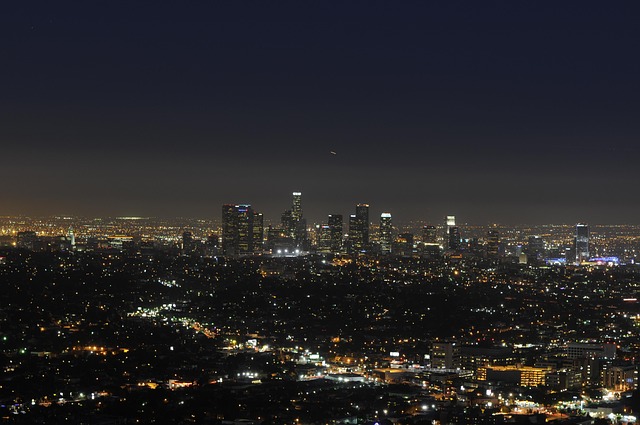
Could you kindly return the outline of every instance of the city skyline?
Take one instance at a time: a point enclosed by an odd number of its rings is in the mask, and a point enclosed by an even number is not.
[[[453,212],[470,223],[506,223],[583,222],[638,223],[639,200],[633,195],[639,176],[635,162],[639,149],[637,58],[637,10],[628,4],[615,8],[589,2],[553,4],[393,3],[252,4],[240,2],[175,6],[104,3],[69,5],[47,2],[11,3],[0,17],[6,63],[0,75],[7,82],[0,105],[0,139],[5,160],[0,176],[4,182],[0,215],[174,216],[209,217],[225,202],[250,202],[268,215],[278,212],[292,186],[306,194],[305,216],[318,221],[329,211],[345,213],[353,202],[365,202],[390,212],[401,221],[432,220]]]

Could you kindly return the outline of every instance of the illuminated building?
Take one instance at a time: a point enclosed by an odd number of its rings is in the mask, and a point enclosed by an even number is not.
[[[391,251],[391,246],[393,241],[392,236],[392,218],[390,213],[382,213],[380,219],[380,242],[381,250],[382,254],[389,254]]]
[[[263,214],[261,213],[254,212],[253,223],[253,252],[258,253],[262,252],[263,248],[264,238],[264,221]]]
[[[450,250],[458,250],[461,245],[461,241],[459,228],[456,225],[456,221],[455,216],[446,216],[446,230],[445,241],[447,241],[447,248]]]
[[[431,225],[426,225],[423,227],[422,238],[423,243],[428,244],[437,244],[437,230],[435,226]]]
[[[537,367],[514,365],[503,366],[493,365],[484,367],[478,368],[478,380],[497,381],[528,387],[536,387],[541,385],[545,385],[546,379],[546,375],[552,371],[552,367]]]
[[[303,217],[301,200],[301,192],[294,192],[292,193],[293,199],[293,203],[291,213],[292,211],[292,218],[296,223],[300,221]]]
[[[448,246],[449,250],[459,250],[461,246],[461,238],[460,234],[459,227],[455,226],[450,226],[448,232]]]
[[[330,251],[333,253],[338,253],[342,251],[343,224],[343,216],[340,214],[330,214],[328,217],[328,222],[330,237]]]
[[[487,232],[487,256],[493,258],[498,257],[499,253],[499,233],[496,229],[492,229]]]
[[[251,205],[243,204],[237,205],[227,204],[222,207],[223,228],[222,235],[222,245],[223,255],[233,257],[252,255],[256,248],[260,250],[263,231],[262,219],[262,215],[258,214],[257,220]],[[254,230],[254,222],[258,222],[256,227]]]
[[[625,366],[613,366],[609,365],[602,371],[603,379],[603,386],[608,389],[614,391],[627,391],[637,388],[638,380],[638,373],[635,366],[631,365]]]
[[[331,227],[326,224],[318,226],[317,233],[317,248],[318,252],[325,253],[331,253]]]
[[[358,204],[356,207],[356,214],[351,214],[349,222],[349,238],[351,250],[352,253],[359,253],[367,250],[369,243],[369,204]]]
[[[454,342],[433,342],[430,353],[431,367],[442,369],[454,369],[460,367],[460,347]]]
[[[306,226],[306,221],[303,216],[301,197],[301,192],[293,192],[292,208],[283,212],[281,219],[282,226],[285,230],[290,238],[294,240],[297,247],[302,247],[307,243]]]
[[[539,236],[529,236],[528,239],[526,251],[528,258],[533,259],[539,259],[544,257],[545,251],[544,244],[544,240]]]
[[[572,342],[568,344],[566,350],[566,355],[569,359],[592,358],[597,358],[612,359],[616,358],[617,349],[615,344],[593,344]]]
[[[589,259],[589,225],[582,223],[576,224],[575,243],[575,247],[576,263],[580,263]]]
[[[451,215],[447,216],[446,217],[446,222],[447,226],[454,226],[456,225],[456,221],[455,216]]]
[[[400,233],[396,239],[393,244],[392,251],[395,254],[404,257],[409,257],[413,256],[414,239],[414,235],[410,233]]]

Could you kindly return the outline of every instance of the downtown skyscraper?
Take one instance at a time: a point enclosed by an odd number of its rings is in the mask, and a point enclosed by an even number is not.
[[[575,238],[575,253],[576,257],[575,260],[578,264],[589,259],[589,241],[590,233],[588,224],[583,223],[579,223],[576,225]]]
[[[263,226],[263,218],[262,214],[254,212],[250,204],[226,204],[222,206],[222,251],[224,256],[235,257],[252,255],[261,251],[264,231]]]
[[[390,213],[382,213],[380,217],[379,237],[381,252],[383,254],[389,254],[391,251],[393,241],[392,222],[392,217]]]
[[[369,244],[369,204],[356,204],[356,213],[351,215],[349,221],[349,237],[350,251],[353,253],[361,253],[367,251]]]

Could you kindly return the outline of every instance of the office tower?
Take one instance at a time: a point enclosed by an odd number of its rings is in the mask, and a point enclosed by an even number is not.
[[[382,213],[380,219],[380,237],[379,237],[381,249],[381,254],[389,254],[391,251],[391,246],[393,241],[392,230],[392,218],[390,213]]]
[[[579,223],[576,225],[575,240],[575,258],[577,263],[580,263],[589,259],[589,226],[584,223]]]
[[[499,232],[494,229],[490,229],[487,233],[487,256],[492,258],[499,257]]]
[[[334,253],[338,253],[342,251],[343,225],[343,216],[340,214],[330,214],[328,217],[328,222],[330,237],[330,252]]]
[[[456,223],[455,216],[451,215],[447,216],[446,215],[446,220],[445,233],[444,237],[445,245],[448,249],[452,249],[450,241],[451,241],[451,228],[456,226]]]
[[[302,213],[301,196],[301,192],[293,192],[293,197],[292,214],[292,218],[295,222],[299,222],[302,218],[303,214]]]
[[[447,233],[448,235],[449,228],[453,226],[456,226],[456,223],[455,216],[446,216]]]
[[[318,226],[317,232],[317,248],[318,252],[324,253],[328,253],[332,252],[331,247],[332,242],[331,237],[331,226],[327,224],[322,225]]]
[[[263,251],[264,239],[264,221],[263,214],[261,213],[254,212],[253,221],[253,253],[260,253]]]
[[[222,249],[225,256],[235,257],[254,254],[254,238],[256,237],[254,231],[254,221],[255,215],[251,206],[245,204],[237,205],[227,204],[222,207],[223,224]],[[262,228],[261,223],[258,228]]]
[[[533,235],[528,237],[526,251],[527,257],[530,259],[541,259],[544,257],[545,253],[544,240],[539,236]]]
[[[248,255],[253,253],[253,239],[254,235],[253,230],[253,225],[254,213],[250,205],[238,205],[236,208],[237,214],[236,212],[238,227],[237,225],[238,239],[238,255]]]
[[[358,204],[356,207],[356,214],[352,214],[350,217],[349,226],[349,238],[351,250],[352,253],[359,253],[367,250],[369,243],[369,204]]]
[[[236,214],[236,205],[228,204],[222,205],[222,222],[223,226],[222,233],[222,251],[223,255],[233,257],[238,255],[237,223]]]
[[[459,227],[455,226],[450,226],[449,228],[448,239],[448,246],[449,250],[459,250],[461,246],[461,238],[460,234]]]
[[[303,216],[301,197],[301,192],[293,192],[292,208],[284,212],[281,217],[282,228],[287,232],[288,236],[294,240],[296,247],[307,249],[307,237],[306,220]]]
[[[454,342],[433,342],[430,355],[431,363],[431,367],[445,369],[454,369],[460,367],[460,346]]]
[[[295,238],[296,223],[293,217],[293,213],[290,209],[284,211],[281,216],[281,226],[284,230],[287,236],[293,239]]]
[[[431,225],[426,225],[423,227],[422,238],[422,242],[425,244],[437,244],[437,230],[435,226]]]

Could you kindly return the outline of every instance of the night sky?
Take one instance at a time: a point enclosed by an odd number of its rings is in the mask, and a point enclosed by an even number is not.
[[[0,215],[25,214],[183,216],[219,219],[222,203],[250,203],[274,222],[290,204],[291,191],[302,190],[305,215],[312,221],[325,220],[328,213],[352,214],[356,202],[370,203],[375,221],[381,211],[390,211],[398,222],[413,220],[438,223],[449,213],[468,223],[640,223],[638,185],[640,174],[640,15],[636,2],[442,1],[438,2],[382,1],[267,1],[117,2],[113,1],[35,2],[14,0],[0,4],[0,124],[1,168]]]

